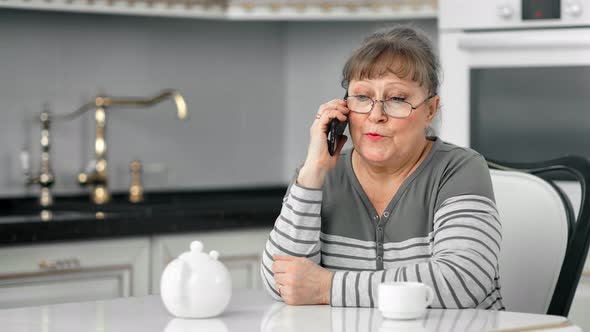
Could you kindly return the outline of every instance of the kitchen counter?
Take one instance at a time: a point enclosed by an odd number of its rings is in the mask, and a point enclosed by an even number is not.
[[[263,188],[190,191],[174,192],[147,192],[145,202],[136,204],[128,203],[125,193],[114,194],[111,202],[102,206],[91,204],[87,195],[67,196],[58,196],[54,198],[55,205],[50,209],[51,218],[46,218],[34,197],[9,199],[0,199],[0,246],[31,243],[98,238],[107,238],[181,232],[216,230],[271,226],[280,212],[282,200],[287,187],[263,187]]]
[[[341,308],[326,306],[288,306],[281,302],[275,302],[264,291],[247,291],[243,290],[234,292],[230,305],[221,316],[209,319],[180,319],[172,317],[165,309],[159,296],[152,296],[66,304],[0,310],[0,325],[3,332],[44,332],[48,331],[71,332],[97,331],[120,332],[178,332],[191,331],[225,332],[236,331],[243,332],[298,331],[313,332],[317,331],[344,332],[378,331],[382,332],[435,331],[439,332],[472,331],[531,331],[536,330],[569,332],[582,331],[579,327],[572,325],[565,317],[508,312],[501,312],[470,309],[464,310],[449,310],[431,309],[419,320],[399,321],[383,319],[381,315],[375,308]]]

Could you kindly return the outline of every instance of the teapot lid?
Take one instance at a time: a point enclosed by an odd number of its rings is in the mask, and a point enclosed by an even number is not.
[[[203,252],[203,245],[201,241],[196,240],[191,242],[190,247],[190,251],[182,253],[179,258],[184,261],[187,262],[192,259],[204,258],[203,256],[212,258],[214,260],[218,260],[219,256],[219,252],[215,250],[210,251],[209,255]]]

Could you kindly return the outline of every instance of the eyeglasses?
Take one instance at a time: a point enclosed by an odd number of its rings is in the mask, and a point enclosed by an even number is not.
[[[374,100],[368,96],[360,95],[355,95],[351,96],[348,96],[344,99],[347,101],[347,105],[350,110],[356,113],[366,114],[371,112],[374,107],[375,103],[380,102],[383,110],[386,114],[394,118],[405,118],[409,116],[411,112],[421,106],[436,95],[431,95],[415,106],[400,98],[396,97],[386,100]]]

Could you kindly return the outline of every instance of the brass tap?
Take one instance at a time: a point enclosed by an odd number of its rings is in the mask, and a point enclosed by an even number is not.
[[[139,160],[133,160],[130,165],[130,170],[132,175],[132,179],[131,184],[129,190],[129,201],[133,203],[138,203],[144,201],[143,191],[143,187],[141,181],[142,166]]]
[[[107,189],[107,180],[108,176],[107,171],[106,148],[105,134],[106,130],[106,113],[104,108],[99,105],[98,100],[96,103],[97,107],[95,110],[95,142],[94,146],[95,152],[95,159],[93,162],[93,169],[87,173],[83,172],[78,175],[78,184],[85,186],[92,186],[91,195],[92,201],[96,204],[102,204],[107,203],[110,199],[110,195]]]
[[[77,117],[82,114],[91,109],[95,110],[94,116],[96,125],[94,149],[95,151],[95,159],[91,164],[91,169],[80,173],[78,176],[78,183],[83,186],[91,186],[91,199],[96,204],[102,204],[107,203],[110,199],[110,194],[108,188],[108,164],[106,155],[107,147],[106,138],[107,112],[114,107],[148,107],[170,98],[175,102],[178,118],[184,120],[187,116],[187,108],[185,100],[180,93],[174,90],[165,90],[155,96],[150,98],[115,97],[101,96],[97,96],[94,101],[85,104],[71,114],[60,116],[64,119],[71,119]]]
[[[54,176],[51,165],[50,152],[50,133],[51,115],[47,105],[45,105],[44,109],[41,113],[39,118],[41,125],[41,137],[40,141],[41,147],[41,152],[40,171],[38,175],[32,175],[30,168],[29,156],[28,152],[23,150],[21,153],[21,161],[23,170],[25,177],[25,182],[27,186],[30,186],[36,184],[40,185],[40,191],[39,202],[42,207],[50,207],[53,203],[53,196],[51,192],[51,188],[54,183]]]

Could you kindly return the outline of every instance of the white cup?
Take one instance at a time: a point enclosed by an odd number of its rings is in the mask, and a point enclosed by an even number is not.
[[[386,282],[379,285],[378,292],[378,307],[384,318],[395,319],[414,319],[422,316],[425,312],[427,306],[431,305],[434,297],[434,293],[431,287],[422,283],[416,282]]]

